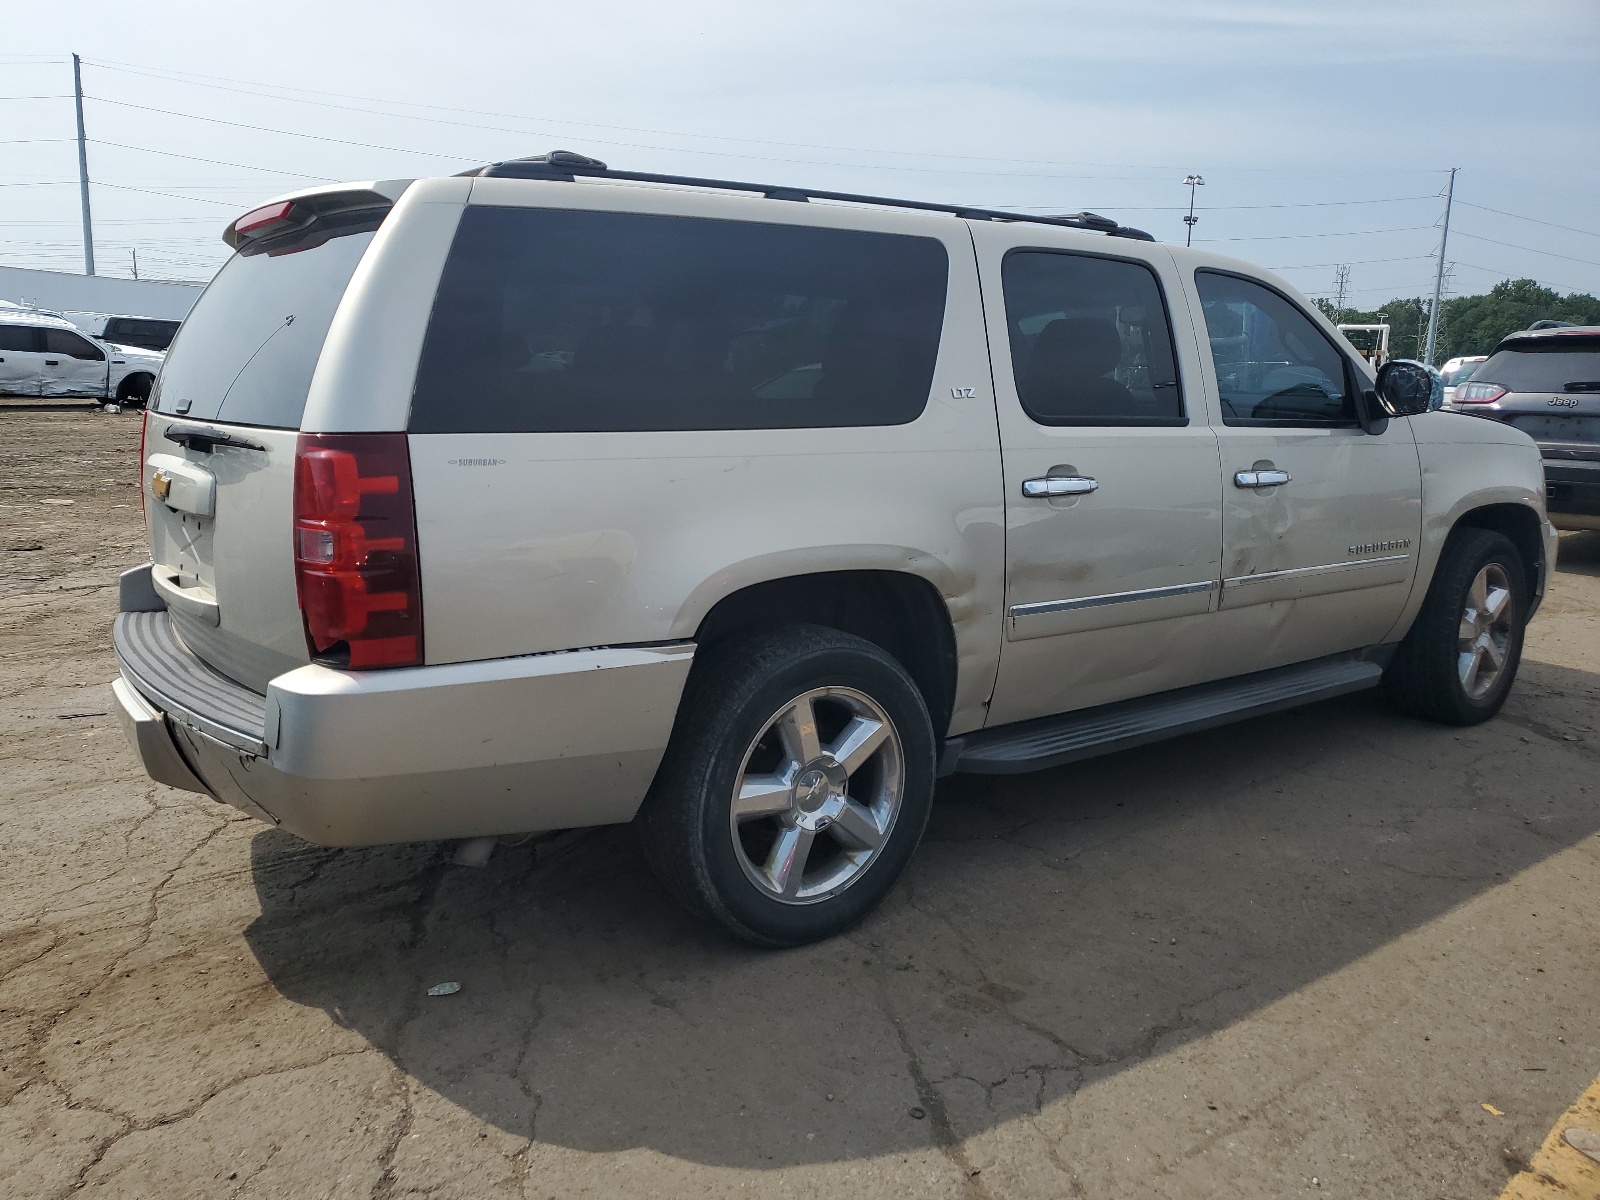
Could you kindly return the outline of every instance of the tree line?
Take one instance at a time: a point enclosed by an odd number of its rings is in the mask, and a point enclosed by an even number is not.
[[[1528,278],[1502,281],[1485,294],[1456,297],[1442,302],[1436,350],[1436,365],[1457,356],[1487,355],[1500,339],[1539,320],[1550,319],[1600,327],[1600,299],[1585,293],[1563,295]],[[1336,324],[1390,324],[1390,356],[1418,360],[1425,345],[1430,300],[1422,298],[1396,299],[1374,310],[1340,309],[1324,298],[1314,302]]]

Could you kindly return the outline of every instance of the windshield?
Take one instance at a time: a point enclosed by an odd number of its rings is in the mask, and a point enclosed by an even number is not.
[[[1560,346],[1510,348],[1498,351],[1480,366],[1474,378],[1518,392],[1600,391],[1600,341],[1581,348]]]
[[[313,248],[282,254],[235,255],[210,284],[183,325],[167,357],[151,407],[159,412],[238,424],[298,429],[312,376],[336,308],[374,233],[370,231],[331,239]]]

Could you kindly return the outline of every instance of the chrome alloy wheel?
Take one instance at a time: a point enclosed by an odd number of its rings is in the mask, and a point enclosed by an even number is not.
[[[1505,568],[1498,562],[1489,562],[1478,573],[1469,588],[1460,618],[1458,633],[1458,672],[1464,691],[1470,699],[1477,700],[1489,693],[1497,683],[1507,663],[1512,633],[1512,590]]]
[[[898,733],[884,709],[864,693],[845,687],[821,687],[796,697],[768,720],[745,754],[732,799],[729,823],[736,855],[747,877],[768,897],[789,904],[813,904],[838,894],[862,876],[887,841],[900,810],[905,784],[904,758]]]

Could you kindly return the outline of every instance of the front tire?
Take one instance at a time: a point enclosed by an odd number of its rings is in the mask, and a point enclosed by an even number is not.
[[[1480,529],[1463,529],[1453,534],[1446,544],[1424,604],[1385,675],[1385,686],[1395,704],[1413,715],[1442,723],[1465,726],[1487,721],[1499,711],[1513,683],[1519,666],[1528,606],[1525,565],[1512,542],[1502,534]]]
[[[117,392],[117,402],[126,407],[143,408],[147,404],[154,380],[147,374],[135,374],[127,377],[119,385]]]
[[[801,626],[736,639],[708,650],[696,663],[666,756],[639,817],[646,856],[666,888],[692,911],[715,919],[740,938],[764,946],[794,946],[834,936],[877,908],[903,872],[925,829],[934,790],[934,736],[924,699],[900,663],[873,643],[829,628]]]

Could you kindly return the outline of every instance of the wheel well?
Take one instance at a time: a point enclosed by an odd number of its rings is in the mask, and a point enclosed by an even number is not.
[[[1531,601],[1537,594],[1543,550],[1542,532],[1538,517],[1532,510],[1520,504],[1504,503],[1485,506],[1465,513],[1458,519],[1455,528],[1478,528],[1499,532],[1512,541],[1522,558],[1527,574],[1527,594]]]
[[[953,626],[945,602],[933,584],[917,576],[895,571],[844,571],[795,576],[752,585],[723,598],[707,613],[694,638],[703,649],[736,634],[794,624],[815,624],[837,629],[874,643],[894,657],[910,674],[923,696],[938,736],[948,729],[955,696],[957,658]]]
[[[153,384],[154,376],[146,372],[131,372],[118,383],[117,395],[119,399],[129,397],[141,381],[146,385],[145,394],[148,395],[149,385]]]

